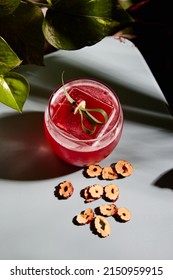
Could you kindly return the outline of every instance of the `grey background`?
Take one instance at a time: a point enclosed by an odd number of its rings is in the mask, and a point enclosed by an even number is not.
[[[0,103],[0,259],[130,259],[173,259],[173,222],[173,168],[172,164],[173,146],[172,134],[173,130],[173,123],[166,106],[166,102],[151,72],[136,47],[128,41],[120,42],[111,36],[91,47],[87,47],[77,51],[58,51],[45,57],[45,67],[31,66],[23,66],[19,68],[19,72],[26,76],[31,85],[31,94],[24,107],[24,112],[20,115]],[[95,208],[106,202],[102,199],[86,205],[80,195],[80,189],[97,182],[106,185],[108,181],[101,181],[97,178],[88,179],[83,176],[81,168],[71,166],[63,162],[52,153],[45,139],[43,129],[43,115],[51,92],[60,84],[61,74],[64,69],[66,79],[81,77],[90,77],[98,79],[107,83],[117,92],[123,108],[124,116],[124,127],[122,137],[117,147],[107,159],[100,163],[101,166],[106,166],[120,159],[127,159],[133,164],[135,171],[133,175],[127,178],[113,181],[120,187],[120,196],[117,202],[117,207],[126,207],[132,212],[132,220],[124,224],[116,222],[112,217],[108,218],[112,229],[111,235],[106,238],[100,238],[92,233],[89,225],[83,226],[75,226],[72,221],[75,216],[88,207]],[[54,195],[54,188],[59,182],[69,179],[75,187],[74,195],[66,201],[59,201]]]

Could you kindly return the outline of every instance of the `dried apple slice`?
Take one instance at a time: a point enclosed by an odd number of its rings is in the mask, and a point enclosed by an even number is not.
[[[131,218],[131,214],[129,210],[127,208],[121,207],[122,208],[118,208],[117,213],[116,212],[117,217],[120,221],[125,222],[129,221]]]
[[[117,186],[114,184],[108,184],[108,185],[104,187],[104,194],[105,198],[109,200],[110,201],[114,202],[118,199],[119,195],[119,190],[118,186]]]
[[[109,236],[111,232],[111,228],[109,223],[105,217],[99,215],[95,217],[94,221],[94,225],[97,232],[101,237],[105,237]]]
[[[92,208],[89,208],[79,214],[76,218],[77,223],[83,225],[90,223],[94,218],[94,210],[93,212]]]
[[[74,188],[71,182],[69,181],[64,181],[60,183],[59,184],[55,189],[55,196],[60,197],[66,199],[68,199],[71,195],[72,197],[73,191],[74,193]]]
[[[119,160],[115,165],[115,169],[117,173],[123,177],[126,177],[131,175],[134,171],[134,169],[131,163],[125,160]]]
[[[85,172],[89,178],[90,176],[91,178],[100,176],[102,172],[102,167],[99,165],[90,165],[86,168]]]
[[[95,200],[92,196],[91,198],[91,194],[89,192],[89,188],[91,187],[86,187],[83,191],[83,196],[84,198],[86,203],[89,203],[94,201]]]
[[[102,197],[103,193],[103,188],[100,184],[96,184],[94,185],[89,187],[88,191],[91,197],[91,198],[96,199],[98,199]]]
[[[114,169],[110,166],[107,166],[103,168],[102,171],[102,179],[109,180],[113,180],[118,178],[118,175]]]
[[[116,214],[117,212],[117,206],[114,204],[104,204],[100,206],[99,209],[100,213],[104,216],[112,216]]]

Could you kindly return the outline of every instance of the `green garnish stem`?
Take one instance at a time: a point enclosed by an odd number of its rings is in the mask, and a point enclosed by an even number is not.
[[[85,132],[88,134],[92,134],[95,132],[97,125],[101,125],[105,124],[108,120],[108,116],[105,110],[104,110],[100,108],[95,108],[89,109],[91,108],[86,108],[86,104],[85,100],[81,100],[81,99],[76,101],[70,96],[65,87],[63,76],[64,72],[62,74],[62,83],[63,89],[67,99],[73,106],[73,113],[75,114],[79,113],[81,118],[81,126],[84,132]],[[90,113],[91,112],[97,112],[101,114],[104,118],[104,122],[99,120]],[[92,127],[92,129],[87,128],[84,124],[84,115],[89,122]]]

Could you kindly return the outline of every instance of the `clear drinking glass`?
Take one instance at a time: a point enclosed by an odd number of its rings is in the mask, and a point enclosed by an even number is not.
[[[117,145],[121,137],[123,125],[123,114],[120,102],[115,92],[109,87],[102,82],[86,78],[77,79],[69,81],[55,90],[52,94],[48,103],[45,113],[44,125],[46,137],[54,152],[65,161],[73,165],[80,166],[84,166],[97,163],[101,161],[109,155]],[[86,108],[92,109],[90,112],[94,117],[101,120],[104,117],[94,108],[100,108],[107,113],[108,119],[105,123],[100,125],[98,124],[94,133],[88,133],[82,129],[82,120],[86,128],[88,128],[87,118],[82,118],[80,113],[75,114],[73,105],[68,100],[64,92],[64,88],[77,103],[84,100],[86,104]]]

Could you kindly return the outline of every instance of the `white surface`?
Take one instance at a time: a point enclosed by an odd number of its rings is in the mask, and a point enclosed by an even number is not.
[[[173,121],[166,108],[166,102],[157,84],[144,60],[136,47],[129,42],[120,42],[112,38],[107,38],[95,45],[76,51],[59,51],[49,55],[45,59],[45,67],[29,66],[22,67],[18,70],[27,77],[31,85],[31,94],[25,105],[23,114],[19,114],[0,104],[0,221],[0,259],[173,259],[173,222],[173,168],[172,164],[173,148]],[[104,167],[120,159],[130,160],[136,170],[132,176],[115,182],[120,187],[120,196],[116,206],[125,206],[132,212],[132,218],[130,222],[123,224],[116,222],[112,217],[108,218],[112,229],[112,234],[107,238],[102,239],[92,233],[88,225],[79,227],[72,223],[73,217],[89,206],[94,208],[106,202],[102,199],[90,204],[85,204],[79,193],[81,189],[96,182],[105,185],[109,182],[96,179],[87,179],[83,177],[82,170],[68,165],[60,160],[52,153],[45,140],[43,130],[43,113],[49,97],[53,89],[59,85],[63,69],[65,72],[65,79],[81,77],[93,77],[105,82],[115,89],[122,104],[125,119],[122,137],[118,146],[107,159],[99,164]],[[66,179],[70,180],[76,188],[72,197],[66,201],[58,201],[54,195],[54,187],[60,182]]]

